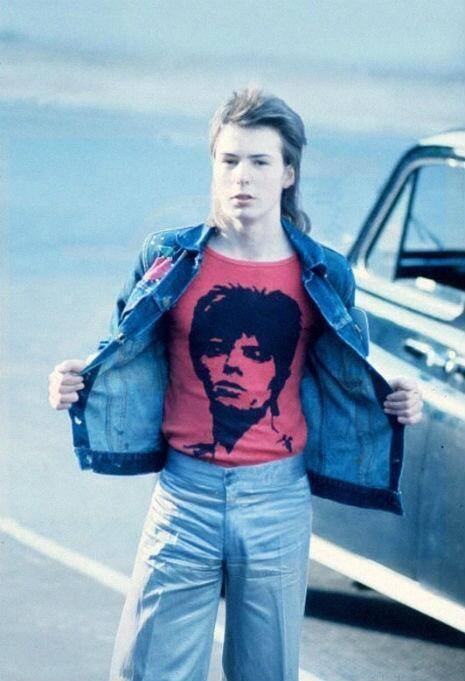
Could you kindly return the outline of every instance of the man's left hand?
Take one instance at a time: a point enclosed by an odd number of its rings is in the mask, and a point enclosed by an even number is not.
[[[423,414],[422,408],[423,402],[418,384],[414,379],[405,377],[399,377],[389,381],[389,382],[394,391],[387,395],[386,399],[383,405],[385,413],[396,416],[399,423],[406,425],[413,425],[418,423],[422,420]]]

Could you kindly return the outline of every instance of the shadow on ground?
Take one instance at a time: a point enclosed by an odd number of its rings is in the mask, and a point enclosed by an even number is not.
[[[305,608],[305,616],[366,629],[381,631],[394,635],[404,636],[458,648],[465,648],[465,634],[395,601],[391,600],[371,591],[367,591],[361,594],[350,594],[337,591],[314,589],[308,589]]]

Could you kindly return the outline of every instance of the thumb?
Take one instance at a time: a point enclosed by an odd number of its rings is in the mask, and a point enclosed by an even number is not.
[[[79,359],[68,359],[63,361],[55,366],[55,370],[61,373],[74,372],[80,372],[84,368],[85,364],[85,360]]]
[[[408,377],[397,377],[388,381],[393,390],[415,390],[417,387],[417,383],[415,379]]]

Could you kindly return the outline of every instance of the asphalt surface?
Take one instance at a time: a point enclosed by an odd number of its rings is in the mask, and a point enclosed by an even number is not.
[[[0,630],[1,649],[0,678],[5,681],[106,681],[113,643],[124,597],[113,589],[79,573],[1,533],[2,567],[2,584]],[[300,668],[323,681],[415,681],[462,680],[465,660],[465,637],[451,629],[370,591],[360,590],[348,580],[312,562],[306,615],[304,619]],[[221,642],[214,641],[208,681],[221,681]],[[220,604],[217,624],[224,625],[224,600]]]

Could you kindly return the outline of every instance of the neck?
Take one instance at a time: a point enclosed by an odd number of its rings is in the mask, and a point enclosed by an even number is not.
[[[263,219],[259,221],[247,223],[237,220],[228,221],[228,225],[220,227],[209,239],[208,245],[215,250],[223,254],[240,259],[269,261],[281,259],[291,255],[294,251],[281,224],[280,217],[272,219]]]

